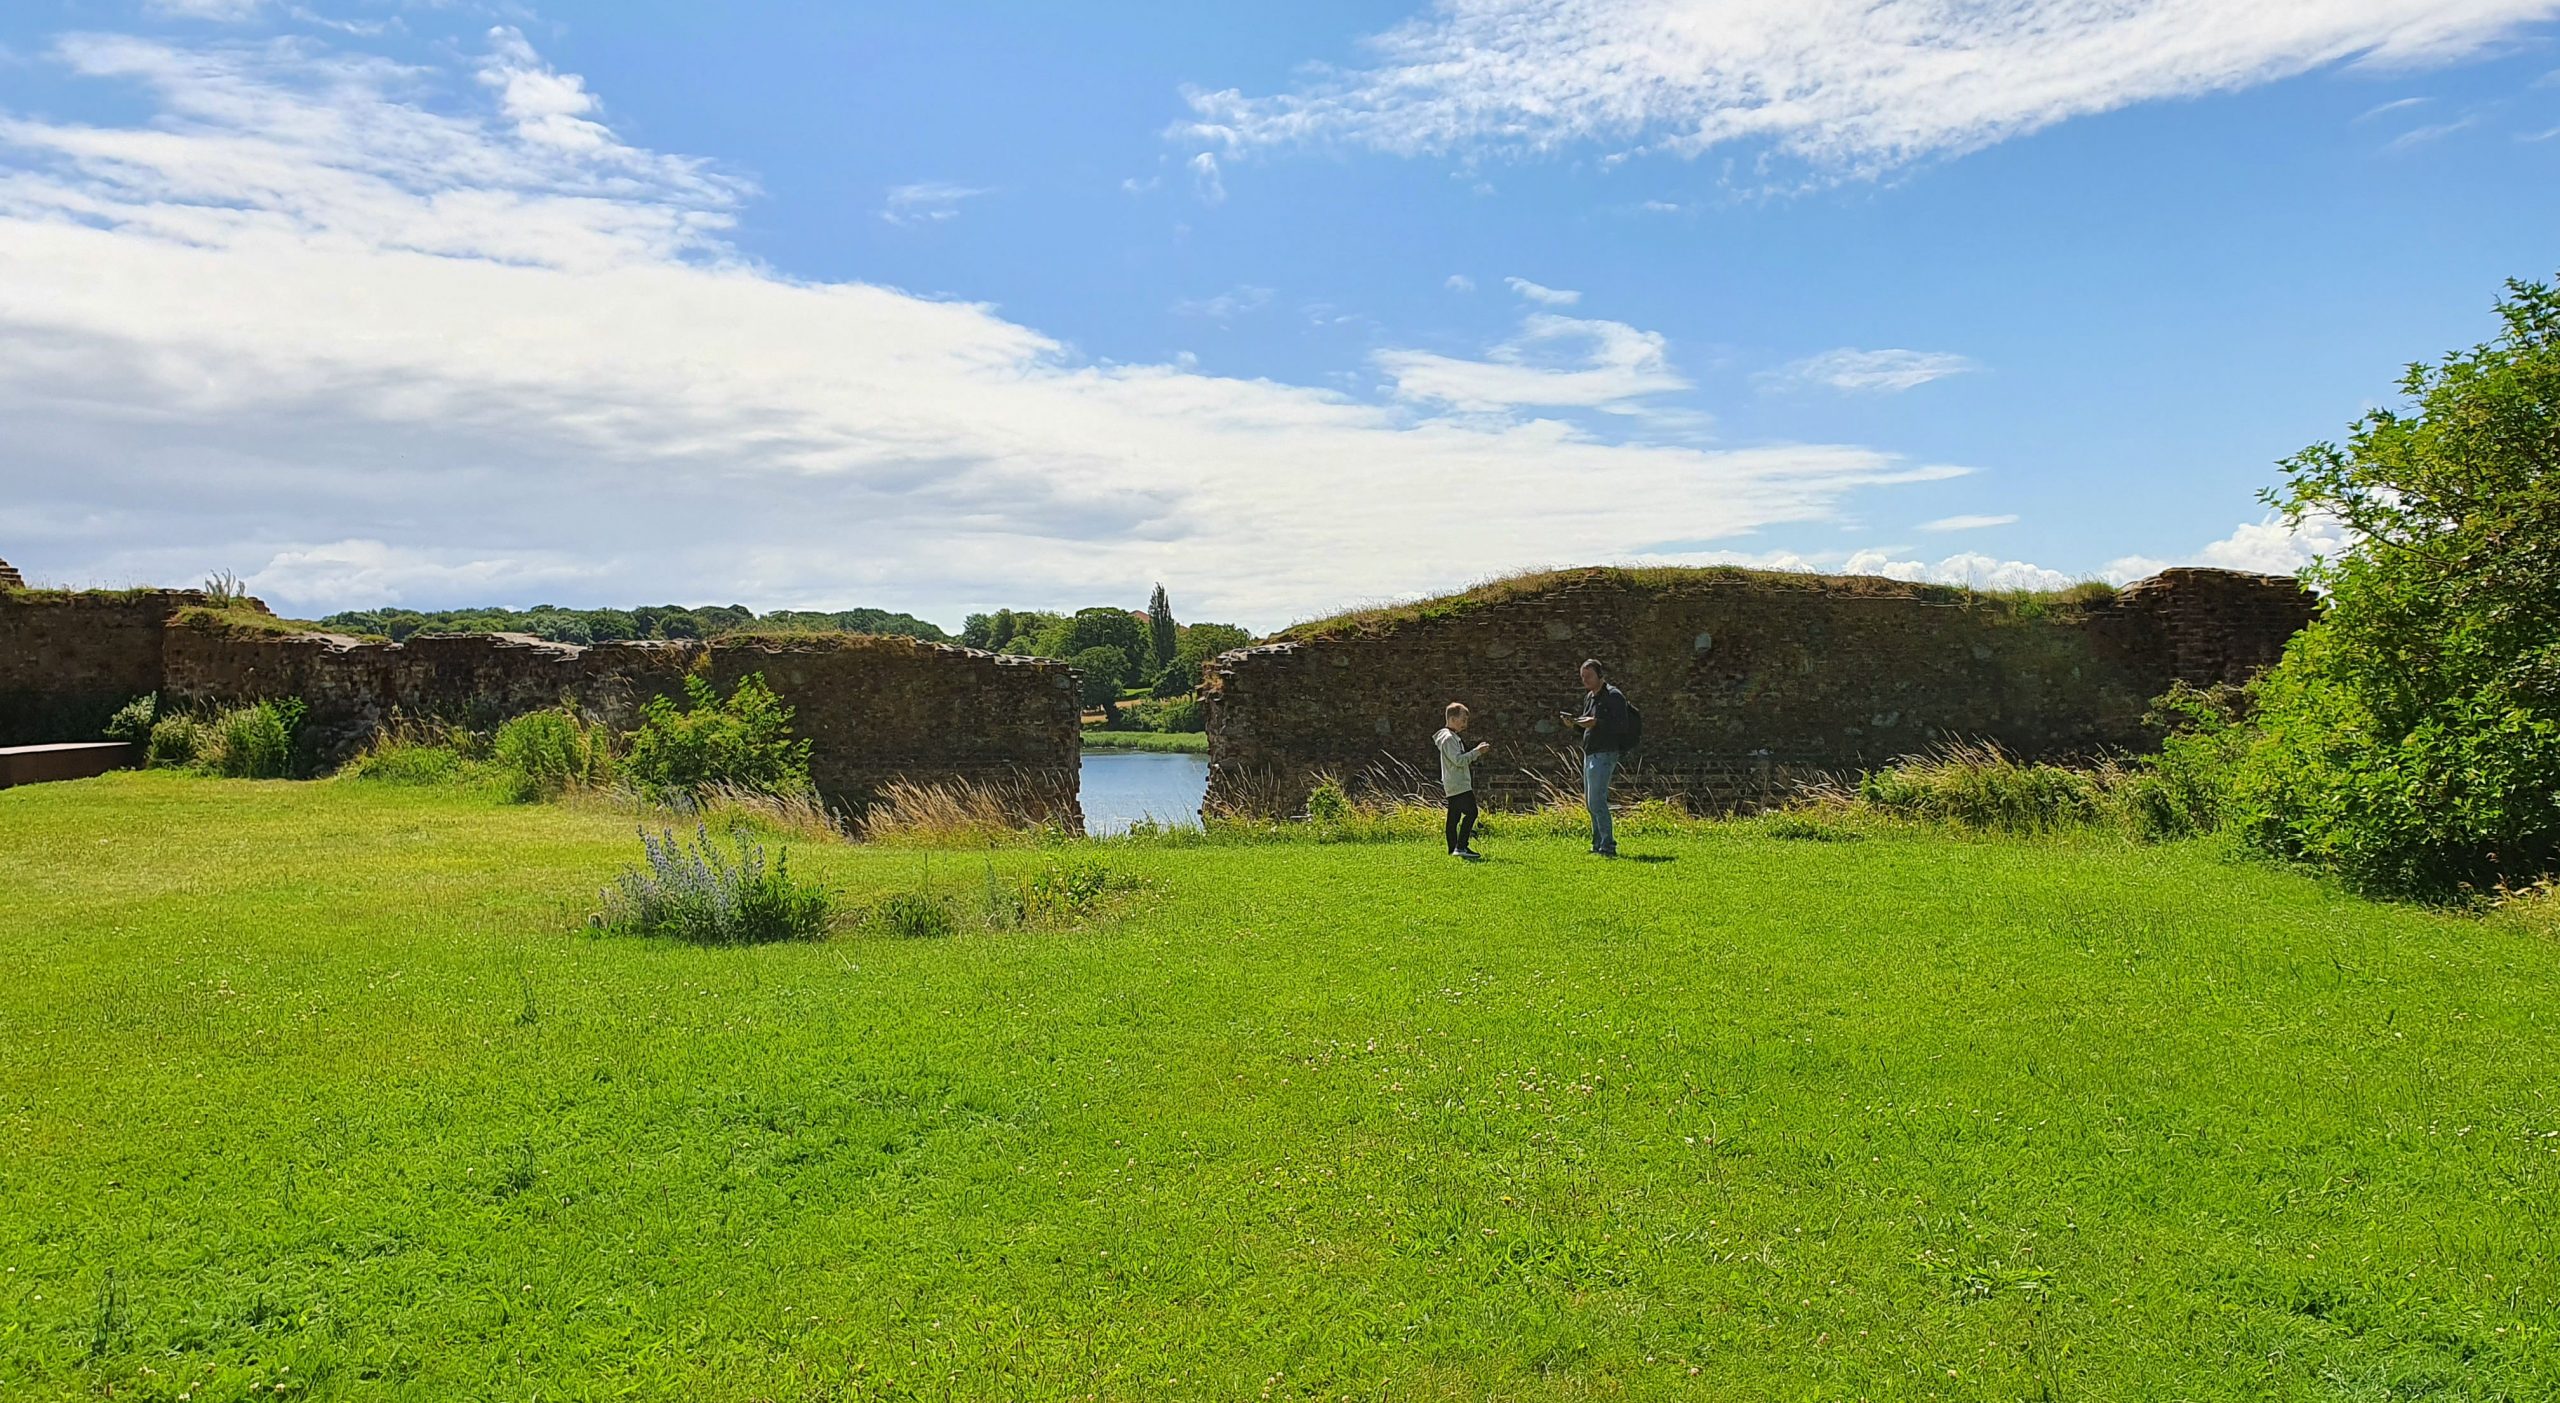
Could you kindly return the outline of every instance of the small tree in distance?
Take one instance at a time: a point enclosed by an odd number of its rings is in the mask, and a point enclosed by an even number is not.
[[[1148,607],[1150,641],[1152,645],[1151,673],[1171,664],[1176,659],[1178,646],[1178,628],[1170,607],[1168,595],[1160,581],[1154,587]]]

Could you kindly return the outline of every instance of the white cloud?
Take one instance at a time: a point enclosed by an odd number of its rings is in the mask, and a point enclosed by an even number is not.
[[[2240,524],[2229,536],[2207,544],[2182,559],[2172,560],[2130,555],[2110,562],[2102,573],[2109,579],[2124,580],[2141,577],[2177,563],[2279,575],[2292,575],[2311,565],[2316,558],[2333,558],[2347,549],[2352,537],[2343,524],[2330,517],[2314,517],[2295,527],[2272,515],[2257,522]]]
[[[929,181],[896,186],[887,190],[880,216],[886,222],[903,226],[939,223],[956,217],[964,201],[991,193],[986,189],[939,181]]]
[[[1949,556],[1933,563],[1894,559],[1885,551],[1864,551],[1851,555],[1841,566],[1842,573],[1876,575],[1897,579],[1969,586],[1981,590],[2052,590],[2065,588],[2077,581],[2072,575],[2027,562],[2002,559],[1971,552]]]
[[[2384,102],[2374,106],[2361,113],[2353,121],[2362,123],[2393,112],[2402,111],[2429,103],[2432,99],[2424,97],[2409,97]]]
[[[1550,306],[1567,306],[1579,303],[1583,294],[1576,290],[1550,288],[1514,275],[1505,279],[1506,284],[1523,299]]]
[[[266,6],[266,0],[146,0],[145,11],[155,17],[190,19],[224,22],[240,22],[256,17]]]
[[[593,567],[537,554],[475,560],[449,552],[393,546],[377,539],[350,539],[277,552],[244,580],[253,592],[277,604],[326,603],[342,600],[377,600],[392,606],[414,597],[436,600],[461,598],[524,599],[527,591],[579,587],[597,575]]]
[[[1444,286],[1449,291],[1465,294],[1476,291],[1476,283],[1472,278],[1464,274],[1452,274],[1446,280]]]
[[[1820,386],[1846,392],[1902,392],[1939,379],[1980,369],[1974,361],[1959,354],[1898,349],[1865,350],[1854,348],[1839,348],[1800,360],[1761,377],[1763,384]]]
[[[1188,299],[1175,303],[1172,309],[1178,315],[1201,317],[1222,322],[1268,307],[1276,296],[1272,288],[1253,285],[1239,285],[1215,296],[1204,299]]]
[[[2385,145],[2384,151],[2396,153],[2428,144],[2477,125],[2477,117],[2467,116],[2449,122],[2424,125],[2408,130]]]
[[[1600,404],[1679,387],[1658,337],[1617,323],[1533,318],[1502,361],[1406,361],[1410,399],[1375,404],[1307,385],[1213,377],[1184,364],[1098,364],[988,308],[862,283],[801,281],[742,258],[723,236],[750,187],[706,163],[626,145],[579,80],[554,73],[510,30],[473,71],[425,70],[293,42],[184,48],[106,35],[65,40],[52,58],[76,76],[138,89],[142,113],[128,125],[81,125],[0,113],[0,483],[12,560],[52,578],[184,581],[228,565],[298,612],[376,603],[713,601],[776,605],[875,603],[953,621],[970,608],[1117,598],[1162,577],[1197,614],[1273,624],[1361,593],[1417,592],[1519,565],[1610,558],[1669,529],[1705,542],[1833,516],[1850,494],[1949,474],[1854,445],[1701,449],[1630,417],[1615,432],[1449,405]],[[1417,531],[1446,512],[1463,491],[1466,531]],[[1559,490],[1575,478],[1610,482],[1605,494]]]
[[[1923,523],[1917,528],[1923,531],[1940,533],[1984,529],[2014,524],[2021,519],[2016,513],[1995,515],[1954,515]]]
[[[1213,205],[1225,201],[1227,192],[1223,182],[1220,164],[1212,153],[1202,152],[1192,157],[1187,164],[1192,173],[1195,195],[1205,203]]]
[[[2074,118],[2140,103],[2242,89],[2347,62],[2412,67],[2458,61],[2560,13],[2560,0],[2011,0],[1440,0],[1431,11],[1370,40],[1371,66],[1328,70],[1297,90],[1255,97],[1234,90],[1188,93],[1195,117],[1178,135],[1229,148],[1339,143],[1404,154],[1549,151],[1582,145],[1693,155],[1734,142],[1768,147],[1836,175],[1875,175],[1924,158],[1966,152]]]
[[[1443,404],[1462,411],[1499,411],[1521,406],[1580,407],[1626,412],[1642,397],[1687,389],[1689,382],[1669,368],[1665,338],[1620,322],[1535,313],[1525,318],[1519,336],[1492,349],[1487,360],[1463,359],[1417,350],[1388,350],[1377,353],[1372,360],[1391,379],[1400,398]]]

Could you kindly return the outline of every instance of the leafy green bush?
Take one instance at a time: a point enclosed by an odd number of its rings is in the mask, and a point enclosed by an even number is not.
[[[643,829],[644,864],[628,870],[604,895],[605,909],[592,924],[608,933],[670,938],[697,944],[728,945],[823,938],[830,902],[825,890],[790,876],[787,849],[779,850],[768,867],[763,846],[745,834],[732,834],[724,848],[704,825],[691,845],[670,830],[654,837]]]
[[[183,768],[195,765],[213,751],[216,744],[211,730],[194,716],[181,713],[158,718],[150,730],[146,753],[146,765],[157,768]]]
[[[2250,745],[2245,717],[2245,691],[2225,686],[2201,689],[2182,681],[2157,701],[2145,721],[2165,732],[2162,750],[2123,773],[2112,795],[2132,833],[2151,842],[2203,835],[2220,829],[2234,777]]]
[[[199,763],[207,764],[214,772],[227,778],[266,779],[288,778],[294,771],[294,736],[304,713],[303,703],[293,698],[280,701],[264,701],[222,712],[211,725],[213,745],[209,757],[199,752]]]
[[[135,698],[116,711],[103,728],[103,734],[108,739],[139,743],[147,742],[157,722],[157,693],[152,693]]]
[[[528,713],[505,722],[495,735],[491,750],[511,797],[522,803],[556,796],[568,790],[606,783],[611,777],[611,750],[606,734],[563,707]]]
[[[2432,899],[2470,898],[2560,871],[2560,292],[2547,284],[2509,283],[2497,340],[2408,371],[2400,387],[2415,411],[2376,410],[2359,421],[2345,446],[2317,444],[2287,460],[2288,486],[2268,498],[2294,523],[2334,520],[2348,531],[2348,548],[2308,574],[2329,595],[2326,611],[2253,688],[2255,712],[2226,803],[2229,822],[2253,848],[2334,872],[2357,891]]]
[[[725,700],[704,677],[687,677],[688,706],[679,708],[666,698],[653,698],[644,709],[640,727],[631,734],[625,772],[650,797],[665,800],[690,796],[710,784],[773,794],[796,793],[808,789],[811,741],[791,737],[792,710],[781,702],[758,673],[743,677]]]
[[[1347,821],[1353,806],[1341,782],[1333,776],[1324,776],[1317,781],[1310,792],[1306,804],[1307,819],[1319,825],[1337,825]]]

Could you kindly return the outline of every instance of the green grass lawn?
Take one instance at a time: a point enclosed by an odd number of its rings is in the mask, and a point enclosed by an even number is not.
[[[1082,732],[1082,747],[1089,750],[1131,750],[1161,753],[1191,753],[1206,754],[1208,746],[1205,732],[1160,732],[1087,729]]]
[[[1559,840],[1495,840],[1482,867],[1412,844],[1093,845],[1151,889],[1089,926],[905,942],[850,932],[819,944],[707,950],[585,934],[596,890],[637,853],[628,817],[360,782],[242,783],[142,774],[0,793],[0,1394],[13,1399],[937,1398],[2545,1399],[2560,1395],[2560,948],[2525,926],[2366,905],[2202,850],[1881,834],[1860,842],[1783,841],[1736,826],[1637,841],[1612,865]],[[792,858],[859,901],[928,883],[962,895],[1061,856],[822,848]]]

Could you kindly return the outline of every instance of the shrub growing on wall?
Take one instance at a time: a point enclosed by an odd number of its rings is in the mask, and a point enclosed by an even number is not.
[[[2334,518],[2354,533],[2348,550],[2310,572],[2330,605],[2255,688],[2256,711],[2225,814],[2257,848],[2334,871],[2360,891],[2442,899],[2533,880],[2560,869],[2560,292],[2545,284],[2509,283],[2499,338],[2435,365],[2412,365],[2401,385],[2411,409],[2370,412],[2343,445],[2315,444],[2285,463],[2289,484],[2270,499],[2292,519]]]
[[[688,705],[680,708],[666,698],[653,698],[644,709],[640,727],[632,733],[625,765],[629,777],[654,799],[685,797],[714,784],[779,795],[808,790],[811,742],[791,736],[792,709],[781,702],[759,673],[743,677],[725,700],[706,678],[687,677]]]

